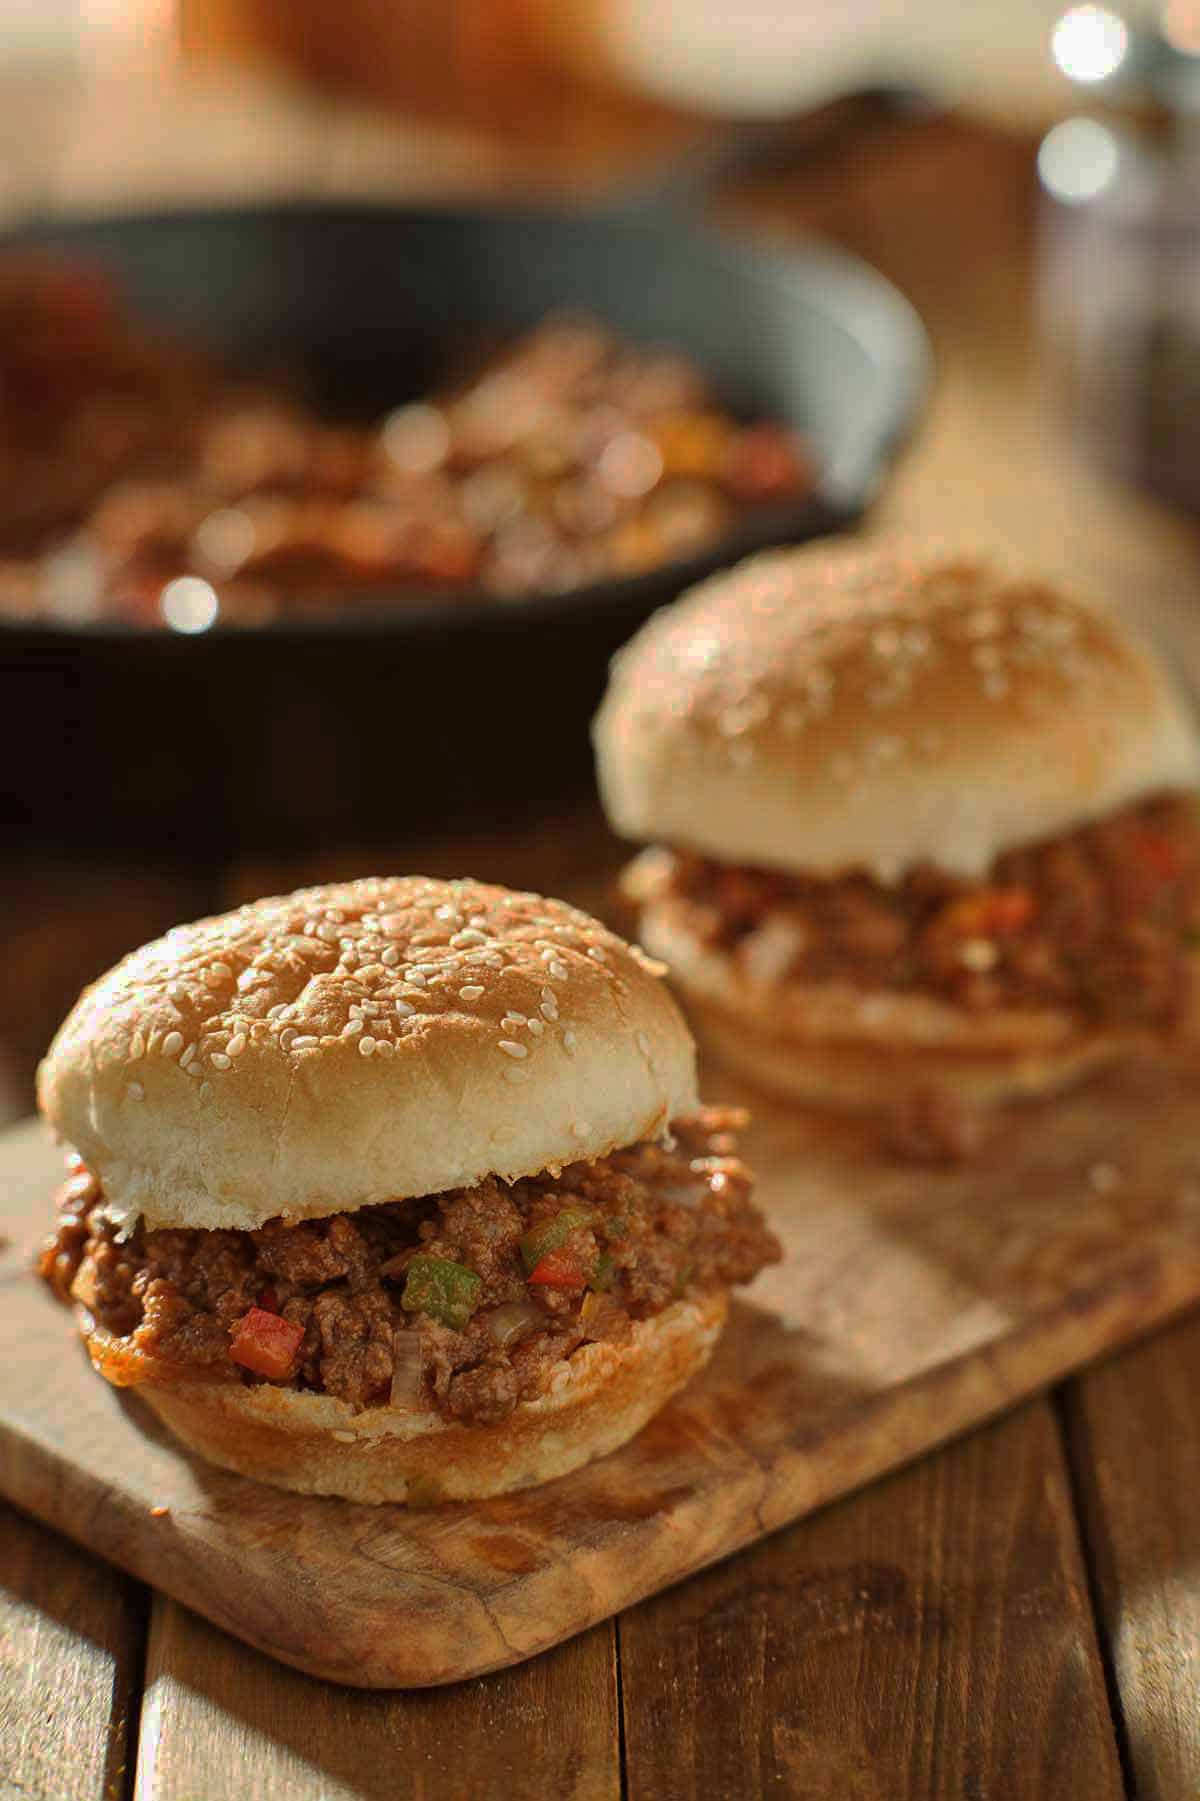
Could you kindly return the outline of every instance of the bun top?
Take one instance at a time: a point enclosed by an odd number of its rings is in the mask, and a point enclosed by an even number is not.
[[[1200,750],[1191,720],[1159,665],[1111,614],[1093,609],[1037,580],[1003,573],[982,558],[890,547],[827,543],[757,556],[707,581],[655,616],[614,660],[609,688],[593,728],[601,792],[615,829],[634,839],[654,839],[715,858],[825,876],[859,868],[890,882],[921,862],[974,878],[1011,847],[1055,835],[1156,790],[1190,788],[1200,780]]]
[[[81,996],[39,1069],[39,1103],[50,1122],[100,1176],[112,1211],[157,1226],[254,1228],[271,1217],[313,1217],[476,1183],[490,1173],[509,1180],[595,1156],[663,1131],[672,1117],[696,1105],[694,1046],[656,965],[583,913],[556,901],[479,883],[410,877],[363,880],[301,891],[178,928],[131,955]]]

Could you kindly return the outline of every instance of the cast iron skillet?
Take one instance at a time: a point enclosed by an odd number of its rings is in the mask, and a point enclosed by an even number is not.
[[[331,205],[172,212],[39,224],[0,238],[6,244],[62,245],[113,265],[134,305],[182,330],[192,328],[252,360],[264,353],[301,360],[329,400],[378,413],[421,390],[450,343],[528,328],[555,308],[590,310],[636,340],[674,344],[694,357],[736,409],[794,422],[813,443],[824,478],[814,498],[768,514],[700,559],[511,606],[471,598],[352,608],[328,619],[179,638],[167,631],[13,623],[0,628],[0,832],[10,844],[35,840],[204,856],[245,848],[397,836],[413,823],[487,818],[495,823],[561,803],[589,779],[588,723],[602,690],[608,658],[650,612],[703,573],[765,544],[805,539],[853,523],[874,495],[891,451],[911,423],[928,378],[927,342],[913,310],[881,277],[851,257],[813,243],[779,250],[704,228],[677,205],[678,182],[653,199],[602,211]]]

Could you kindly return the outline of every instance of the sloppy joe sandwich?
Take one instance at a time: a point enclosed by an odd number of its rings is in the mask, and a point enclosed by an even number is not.
[[[698,1108],[693,1041],[654,964],[587,916],[559,902],[478,883],[411,878],[363,880],[266,900],[175,930],[132,955],[82,995],[40,1067],[40,1107],[72,1153],[55,1235],[42,1253],[41,1273],[75,1308],[94,1366],[116,1386],[132,1385],[181,1440],[213,1462],[284,1487],[378,1502],[478,1497],[545,1481],[615,1448],[635,1433],[708,1357],[727,1313],[728,1292],[781,1253],[750,1197],[751,1177],[736,1155],[737,1114]]]
[[[654,844],[626,873],[645,945],[668,961],[699,1029],[717,1050],[775,1088],[812,1101],[868,1109],[897,1102],[986,1104],[1050,1092],[1138,1045],[1161,1044],[1188,1023],[1200,888],[1200,836],[1194,804],[1200,761],[1194,725],[1160,665],[1113,615],[978,558],[890,546],[822,545],[759,556],[701,585],[655,617],[618,657],[594,730],[602,795],[617,831]]]

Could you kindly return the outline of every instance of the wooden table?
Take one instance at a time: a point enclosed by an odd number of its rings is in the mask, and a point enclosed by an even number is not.
[[[452,1689],[393,1695],[337,1690],[275,1665],[0,1505],[0,1796],[188,1801],[238,1797],[610,1798],[793,1796],[809,1801],[901,1801],[905,1797],[1195,1800],[1200,1781],[1200,1322],[1192,1318],[912,1467],[521,1668]],[[877,512],[877,523],[1001,540],[1153,619],[1200,668],[1195,534],[1148,502],[1105,488],[1069,454],[1043,400],[1029,320],[1033,146],[980,126],[945,121],[909,130],[812,182],[778,182],[753,198],[764,227],[788,231],[803,219],[871,256],[912,295],[932,327],[940,372],[931,416]],[[0,996],[0,1062],[13,1114],[27,1107],[34,1060],[80,984],[125,948],[181,917],[252,893],[375,866],[475,873],[562,891],[609,867],[615,850],[585,803],[574,819],[516,838],[329,849],[285,865],[250,858],[213,873],[99,867],[7,857],[0,878],[0,928],[8,950]]]

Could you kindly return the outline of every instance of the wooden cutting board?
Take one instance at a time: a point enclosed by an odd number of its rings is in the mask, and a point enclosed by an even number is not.
[[[1150,1068],[1016,1118],[995,1151],[972,1170],[923,1170],[889,1163],[857,1135],[759,1100],[746,1147],[789,1256],[737,1303],[712,1367],[620,1454],[535,1492],[420,1512],[287,1495],[205,1466],[177,1449],[131,1393],[119,1394],[93,1375],[67,1315],[29,1274],[30,1254],[45,1226],[60,1162],[36,1124],[0,1137],[0,1415],[0,1489],[19,1505],[273,1656],[336,1682],[389,1688],[445,1683],[522,1660],[898,1465],[1200,1299],[1200,1067],[1171,1075]],[[712,1099],[747,1098],[712,1080]]]

